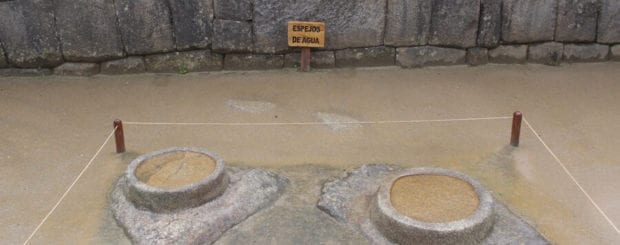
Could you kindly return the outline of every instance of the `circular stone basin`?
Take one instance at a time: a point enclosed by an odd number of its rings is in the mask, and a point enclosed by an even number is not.
[[[131,162],[125,174],[127,184],[125,194],[137,207],[157,212],[174,211],[180,209],[195,207],[210,201],[223,193],[228,184],[228,177],[225,172],[224,161],[216,155],[204,149],[185,147],[176,147],[147,154],[140,156]]]
[[[493,200],[490,194],[476,181],[470,177],[451,170],[432,168],[416,168],[403,171],[385,180],[377,193],[376,199],[371,210],[371,219],[375,226],[385,237],[394,242],[405,244],[477,244],[485,238],[493,224]]]

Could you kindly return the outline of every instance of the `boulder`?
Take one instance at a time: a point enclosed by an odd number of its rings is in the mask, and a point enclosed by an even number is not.
[[[118,58],[124,55],[120,34],[117,27],[117,23],[113,0],[55,0],[56,10],[56,21],[62,46],[62,50],[64,57],[67,61],[84,62],[96,62]]]
[[[385,47],[383,46],[381,47],[359,48],[339,50],[335,51],[335,59],[337,67],[358,67],[381,66],[391,66],[395,64],[395,58],[396,52],[394,48],[390,47]]]
[[[555,28],[557,0],[504,0],[503,5],[502,32],[502,40],[507,43],[524,43],[533,42],[552,41],[554,37],[554,32]]]
[[[335,55],[333,51],[317,51],[315,52],[311,52],[311,63],[310,61],[311,68],[331,68],[335,67]],[[295,68],[300,67],[300,60],[301,56],[300,53],[287,53],[285,56],[285,67],[290,68]]]
[[[212,28],[213,10],[212,1],[196,0],[169,0],[170,11],[171,11],[174,34],[177,50],[183,50],[199,48],[206,48],[211,42]]]
[[[226,54],[224,61],[224,69],[229,70],[258,70],[279,69],[283,68],[284,64],[284,55],[258,54]]]
[[[471,48],[467,49],[467,63],[472,66],[474,66],[483,65],[488,63],[488,49],[484,48],[476,47],[475,48]]]
[[[451,65],[464,64],[466,60],[466,50],[429,46],[419,46],[421,47],[399,48],[397,50],[397,60],[400,66],[408,68],[428,66],[446,66]]]
[[[3,68],[5,69],[0,69],[0,77],[7,76],[5,77],[16,76],[39,76],[50,75],[52,74],[52,70],[47,68],[23,68],[25,69],[19,68]]]
[[[221,52],[225,53],[232,52],[251,52],[253,48],[252,31],[252,23],[244,21],[224,20],[215,19],[213,25],[214,30],[212,48],[215,52]]]
[[[431,18],[431,6],[432,0],[388,0],[385,33],[385,44],[392,46],[401,46],[426,45],[429,33]]]
[[[160,73],[182,73],[202,71],[217,71],[222,69],[223,56],[220,54],[213,53],[207,50],[198,50],[194,51],[176,52],[171,53],[159,54],[145,56],[146,71]]]
[[[615,45],[610,48],[610,59],[614,61],[620,61],[620,44],[616,45]]]
[[[174,49],[174,45],[172,29],[170,19],[170,12],[166,4],[166,0],[115,0],[116,12],[118,16],[119,28],[122,35],[122,40],[124,44],[125,50],[128,54],[148,54],[153,53],[166,52]]]
[[[63,62],[60,45],[56,35],[56,28],[54,20],[54,3],[51,1],[39,0],[21,0],[17,1],[0,2],[0,35],[0,40],[4,49],[7,61],[15,66],[24,68],[51,67],[57,66]],[[0,57],[1,61],[5,57]]]
[[[430,38],[429,45],[446,46],[466,48],[476,46],[477,35],[480,4],[480,0],[434,0],[432,4]]]
[[[616,0],[600,0],[602,5],[598,24],[598,36],[597,41],[601,43],[620,43],[620,1]]]
[[[287,37],[287,22],[294,20],[321,21],[326,22],[326,49],[338,49],[358,47],[379,46],[383,44],[383,35],[385,23],[385,12],[386,0],[359,0],[355,1],[345,0],[322,1],[318,0],[255,0],[253,25],[255,45],[255,51],[261,53],[279,53],[288,50]]]
[[[57,75],[80,76],[91,76],[99,73],[99,64],[93,63],[64,63],[54,69],[54,74]]]
[[[485,47],[497,47],[501,38],[500,36],[501,30],[501,1],[495,0],[480,0],[480,17],[479,22],[477,42],[478,46]]]
[[[600,44],[566,44],[564,47],[564,54],[563,58],[569,62],[598,62],[606,60],[609,53],[609,46]]]
[[[503,45],[490,50],[489,51],[489,61],[492,63],[501,63],[505,64],[518,63],[525,63],[527,56],[527,45]]]
[[[549,43],[534,44],[529,46],[528,51],[528,61],[532,63],[537,63],[549,65],[559,65],[561,61],[563,53],[564,46],[562,43],[554,42],[547,42]]]
[[[101,63],[101,74],[125,74],[142,73],[146,71],[145,63],[143,57],[136,56],[138,57],[129,57],[122,59],[105,62]]]
[[[593,42],[596,38],[597,18],[598,16],[599,0],[558,0],[558,14],[557,25],[555,35],[555,40],[563,42]]]
[[[234,20],[252,20],[252,0],[214,0],[214,6],[215,18],[221,19]]]

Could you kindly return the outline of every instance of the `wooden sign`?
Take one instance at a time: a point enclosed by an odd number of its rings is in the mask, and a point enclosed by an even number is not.
[[[321,48],[325,46],[325,22],[311,22],[293,21],[289,21],[288,24],[288,45],[291,47],[310,47]]]

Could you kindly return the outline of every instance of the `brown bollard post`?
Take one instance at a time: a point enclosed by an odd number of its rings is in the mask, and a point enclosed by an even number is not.
[[[512,125],[511,138],[510,144],[515,147],[519,146],[522,117],[522,113],[518,111],[515,111],[513,115]]]
[[[123,129],[122,121],[119,119],[114,120],[114,121],[113,125],[115,129],[115,135],[116,151],[117,153],[121,153],[125,152],[124,132]]]
[[[301,47],[301,52],[300,71],[304,72],[308,72],[310,71],[311,53],[311,49],[306,47],[302,48]]]

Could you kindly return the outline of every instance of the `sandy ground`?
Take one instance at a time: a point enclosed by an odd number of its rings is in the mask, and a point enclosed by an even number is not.
[[[611,224],[620,225],[620,154],[617,149],[620,142],[620,62],[552,67],[532,65],[432,68],[408,70],[397,68],[328,70],[303,74],[293,71],[200,73],[185,75],[135,75],[127,76],[0,78],[0,220],[0,240],[8,244],[23,243],[33,232],[86,165],[92,163],[64,199],[31,239],[34,244],[94,243],[99,244],[119,244],[127,241],[122,232],[111,219],[107,207],[107,196],[114,182],[137,155],[172,146],[201,146],[217,153],[228,163],[249,166],[278,167],[307,164],[326,165],[345,169],[371,162],[383,162],[415,167],[445,167],[464,172],[478,179],[513,211],[535,226],[552,242],[560,244],[620,244],[620,234]],[[508,146],[510,119],[366,124],[223,125],[184,124],[168,125],[137,124],[129,122],[219,122],[224,123],[386,121],[494,117],[509,116],[514,110],[521,110],[530,124],[598,207],[600,212],[525,124],[519,149]],[[90,160],[111,132],[114,118],[125,120],[126,154],[115,154],[113,142],[104,145],[99,156]]]

